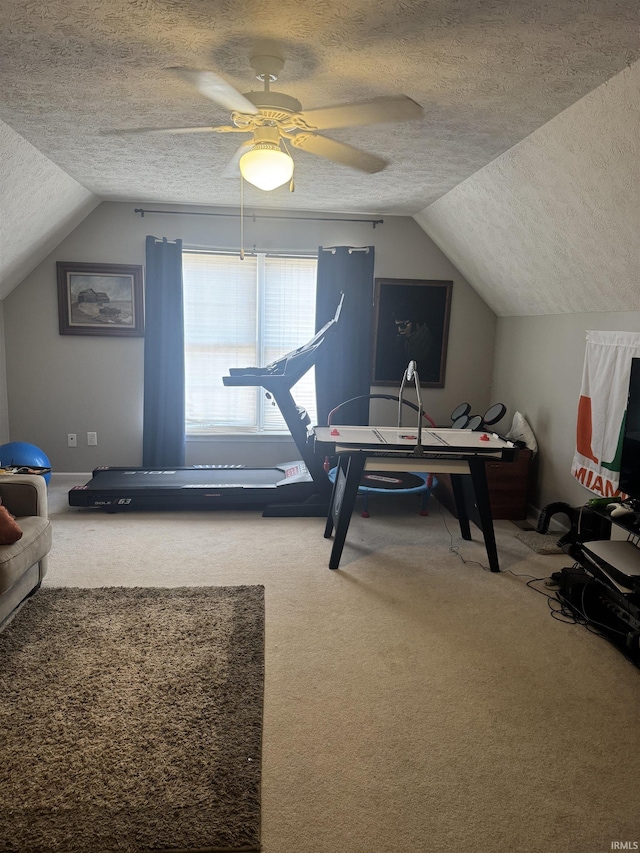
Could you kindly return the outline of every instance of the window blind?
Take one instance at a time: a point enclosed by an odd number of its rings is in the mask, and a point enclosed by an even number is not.
[[[272,257],[262,254],[247,256],[242,261],[238,256],[184,251],[183,256],[183,284],[184,288],[186,435],[233,433],[287,432],[287,428],[278,410],[265,395],[263,388],[225,387],[221,381],[231,367],[265,366],[301,345],[313,336],[315,329],[316,258],[300,257]],[[315,382],[312,370],[292,390],[296,403],[306,409],[315,423]]]

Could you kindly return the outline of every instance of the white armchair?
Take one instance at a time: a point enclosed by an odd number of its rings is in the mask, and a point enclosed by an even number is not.
[[[3,474],[0,478],[0,497],[4,506],[13,515],[22,532],[21,538],[11,544],[0,544],[0,625],[25,598],[33,594],[39,587],[47,571],[47,557],[52,545],[52,531],[48,511],[46,482],[41,475]]]

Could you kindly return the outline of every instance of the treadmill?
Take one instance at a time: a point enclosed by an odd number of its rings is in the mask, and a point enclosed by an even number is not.
[[[72,488],[67,495],[71,507],[98,508],[111,513],[134,510],[179,509],[224,509],[263,508],[263,516],[326,516],[332,488],[324,468],[322,459],[316,456],[307,440],[307,428],[311,422],[305,409],[296,405],[290,390],[315,364],[319,354],[336,333],[344,299],[343,293],[333,317],[307,343],[265,367],[231,368],[223,380],[224,386],[262,386],[271,395],[278,406],[302,458],[268,468],[255,468],[238,465],[202,465],[164,469],[113,467],[96,467],[89,482]]]

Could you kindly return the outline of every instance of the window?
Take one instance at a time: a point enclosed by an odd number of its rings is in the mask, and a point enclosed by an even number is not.
[[[207,252],[185,251],[183,255],[183,282],[184,290],[186,435],[204,435],[232,433],[280,433],[288,431],[280,412],[266,396],[263,387],[225,387],[221,381],[231,367],[265,366],[306,342],[315,333],[315,301],[317,258],[258,254],[241,259],[236,255]],[[291,390],[297,404],[304,407],[315,423],[315,378],[313,368]]]

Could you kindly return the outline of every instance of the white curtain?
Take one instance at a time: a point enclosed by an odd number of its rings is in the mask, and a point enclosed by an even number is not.
[[[632,358],[640,357],[640,333],[617,331],[587,331],[587,339],[581,391],[578,407],[576,438],[576,447],[571,473],[586,488],[602,497],[611,497],[619,494],[618,486],[623,433]]]

